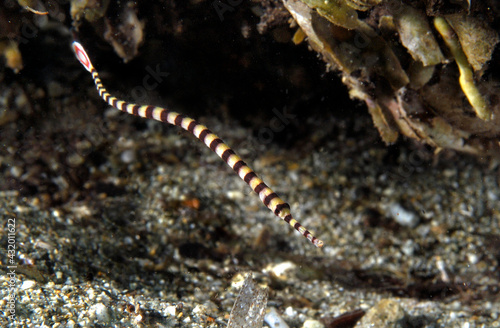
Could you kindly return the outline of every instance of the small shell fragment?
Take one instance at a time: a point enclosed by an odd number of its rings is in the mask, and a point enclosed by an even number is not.
[[[264,314],[266,309],[268,296],[268,289],[258,287],[252,277],[251,273],[246,276],[246,277],[237,299],[233,306],[227,327],[232,328],[242,327],[245,328],[261,328],[264,320]]]

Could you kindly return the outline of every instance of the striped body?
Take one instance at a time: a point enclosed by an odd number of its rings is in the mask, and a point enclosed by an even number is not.
[[[111,106],[127,113],[145,118],[151,119],[178,126],[191,133],[204,143],[208,147],[213,151],[235,171],[241,179],[245,181],[258,195],[261,200],[274,214],[282,219],[294,228],[305,237],[311,241],[316,247],[323,247],[323,242],[317,238],[296,220],[292,216],[289,205],[285,202],[257,176],[255,172],[228,146],[216,135],[205,126],[193,119],[168,109],[149,105],[142,106],[120,100],[108,93],[104,87],[98,74],[81,44],[75,41],[73,44],[73,48],[77,57],[82,64],[91,74],[100,96]]]

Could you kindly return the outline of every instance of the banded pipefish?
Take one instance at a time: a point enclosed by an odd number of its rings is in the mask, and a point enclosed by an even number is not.
[[[263,204],[277,216],[286,222],[306,238],[314,245],[318,247],[323,247],[323,242],[317,238],[306,228],[300,223],[294,219],[291,213],[289,204],[283,201],[272,189],[268,187],[246,163],[227,145],[216,135],[205,126],[193,119],[184,115],[165,108],[148,105],[139,105],[121,100],[111,95],[103,85],[99,76],[84,48],[79,42],[74,41],[72,46],[77,58],[87,71],[91,73],[93,79],[100,97],[111,106],[123,112],[148,119],[152,119],[180,127],[194,135],[213,151],[236,172],[240,178],[246,182],[259,197]]]

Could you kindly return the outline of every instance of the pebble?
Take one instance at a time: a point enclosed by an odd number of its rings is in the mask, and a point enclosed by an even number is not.
[[[12,166],[10,170],[10,174],[11,173],[13,177],[18,178],[20,178],[23,173],[23,169],[21,167],[17,166]]]
[[[32,280],[26,280],[24,281],[23,281],[20,287],[21,289],[25,290],[34,288],[36,286],[36,282]]]
[[[133,150],[129,149],[122,152],[120,157],[122,162],[128,164],[132,163],[136,161],[136,152]]]
[[[168,306],[165,310],[164,313],[168,316],[175,316],[176,314],[176,306],[170,305],[172,306]]]
[[[106,323],[110,323],[111,321],[111,316],[108,307],[102,303],[98,303],[91,306],[88,312],[90,320],[96,320],[103,324]]]
[[[412,212],[407,210],[397,203],[393,203],[388,206],[387,210],[387,214],[400,224],[400,225],[412,228],[416,227],[420,221],[418,215]]]
[[[276,278],[283,281],[288,279],[292,271],[296,270],[297,269],[297,265],[290,261],[284,261],[286,262],[281,262],[277,264],[271,264],[265,271],[269,272]]]
[[[402,328],[401,323],[405,316],[405,313],[403,309],[396,300],[390,299],[381,299],[376,305],[369,309],[367,313],[360,320],[355,327],[358,328],[371,328],[375,327],[380,328]]]
[[[302,327],[303,328],[325,328],[325,327],[320,321],[308,319],[308,320],[305,321]]]
[[[412,256],[414,253],[416,248],[418,247],[413,240],[408,240],[401,246],[401,250],[405,255],[410,256]]]
[[[284,321],[278,311],[273,307],[269,307],[267,312],[264,318],[264,320],[270,327],[275,328],[289,328],[288,324]]]

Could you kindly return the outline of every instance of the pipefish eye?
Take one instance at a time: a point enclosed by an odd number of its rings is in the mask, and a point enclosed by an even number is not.
[[[292,216],[289,205],[284,201],[262,180],[257,175],[236,153],[215,134],[205,126],[193,119],[183,114],[178,113],[165,108],[148,105],[140,105],[120,100],[109,93],[103,85],[98,73],[93,66],[87,53],[83,47],[79,42],[73,41],[73,48],[77,58],[80,62],[91,74],[99,94],[103,100],[113,107],[121,111],[129,114],[159,121],[178,126],[192,134],[201,141],[221,158],[228,166],[232,168],[239,177],[248,184],[259,197],[265,206],[277,216],[286,222],[317,247],[323,247],[323,242],[316,237],[306,228]]]

